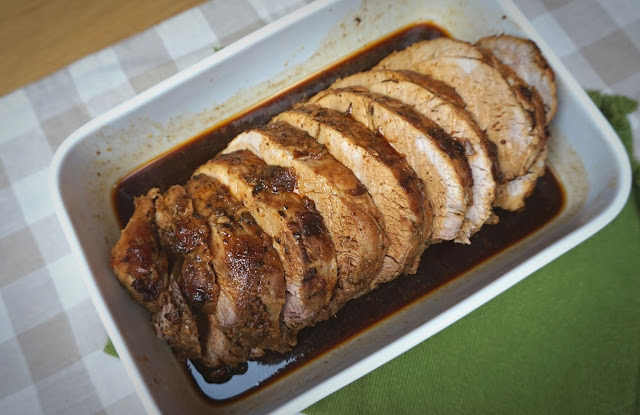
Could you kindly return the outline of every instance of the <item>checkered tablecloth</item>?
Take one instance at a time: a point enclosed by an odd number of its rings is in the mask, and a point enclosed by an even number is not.
[[[137,414],[144,411],[119,360],[102,352],[108,336],[89,298],[53,210],[48,188],[48,170],[53,153],[68,135],[89,120],[250,32],[305,4],[303,0],[214,0],[176,16],[142,33],[82,59],[47,77],[0,98],[0,414],[89,413]],[[517,0],[519,5],[545,39],[584,87],[623,94],[640,101],[640,0]],[[631,116],[637,158],[640,157],[640,125],[637,112]]]

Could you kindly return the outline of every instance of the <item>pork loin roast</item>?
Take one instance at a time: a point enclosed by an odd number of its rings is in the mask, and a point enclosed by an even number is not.
[[[111,268],[133,299],[150,311],[152,327],[174,350],[179,359],[189,359],[209,381],[223,381],[246,368],[246,362],[271,352],[284,353],[296,345],[298,331],[335,315],[344,304],[403,274],[415,274],[422,254],[429,245],[445,241],[468,243],[484,224],[497,222],[501,209],[520,210],[546,168],[547,124],[557,109],[554,74],[532,41],[502,34],[481,39],[475,44],[447,38],[421,42],[385,57],[374,69],[339,79],[327,89],[281,113],[265,125],[255,126],[236,136],[226,149],[198,168],[186,183],[169,187],[164,192],[154,188],[134,199],[134,212],[111,252]]]

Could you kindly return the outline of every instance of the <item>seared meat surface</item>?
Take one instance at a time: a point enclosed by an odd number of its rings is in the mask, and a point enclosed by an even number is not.
[[[151,320],[157,336],[166,340],[173,349],[178,357],[188,359],[198,359],[201,355],[200,337],[195,317],[191,309],[187,303],[177,282],[173,274],[170,278],[168,289],[160,294],[158,301],[161,308],[151,316]]]
[[[183,281],[185,298],[191,305],[203,308],[204,312],[212,312],[215,308],[218,294],[218,290],[212,265],[212,255],[207,242],[210,235],[210,229],[205,219],[195,214],[192,201],[182,186],[175,185],[162,195],[158,196],[155,203],[156,207],[155,222],[162,244],[174,258],[179,258],[182,265],[179,272]]]
[[[471,170],[473,181],[473,198],[466,212],[461,234],[458,238],[459,241],[469,243],[469,237],[479,230],[492,214],[492,204],[495,197],[496,183],[494,176],[497,161],[491,149],[485,134],[477,125],[471,114],[464,109],[464,103],[453,88],[428,76],[416,72],[404,70],[397,71],[381,70],[374,70],[355,74],[335,82],[332,87],[336,88],[354,86],[362,86],[373,92],[397,99],[403,103],[412,106],[418,112],[434,121],[465,149],[465,155]]]
[[[338,79],[331,87],[281,113],[264,125],[254,126],[236,136],[224,150],[196,170],[188,181],[162,191],[154,188],[134,199],[134,212],[112,250],[110,264],[116,277],[134,299],[150,312],[151,325],[158,337],[167,341],[179,359],[189,359],[210,382],[222,382],[246,369],[248,360],[257,359],[270,352],[285,353],[296,345],[298,331],[337,314],[344,304],[403,274],[416,273],[422,253],[429,245],[445,241],[469,243],[483,225],[498,222],[499,209],[520,210],[546,170],[548,122],[556,111],[555,82],[552,70],[533,42],[507,35],[482,38],[476,44],[445,38],[421,42],[386,57],[372,70]]]
[[[284,323],[294,332],[311,323],[330,301],[337,278],[337,269],[335,249],[322,217],[318,212],[313,201],[294,192],[297,180],[294,169],[268,165],[249,150],[240,150],[231,153],[221,154],[196,170],[196,175],[203,174],[212,177],[227,186],[234,197],[242,202],[251,213],[258,224],[273,241],[273,245],[280,257],[285,271],[286,291],[283,313]]]
[[[503,75],[500,70],[491,65],[491,60],[480,50],[467,43],[452,39],[441,38],[431,41],[421,42],[384,59],[377,65],[375,69],[411,69],[428,75],[452,86],[460,96],[480,127],[497,147],[497,153],[500,170],[506,181],[525,174],[535,159],[544,141],[543,125],[537,125],[535,117],[522,105],[528,105],[517,91]]]
[[[192,199],[195,211],[206,220],[211,230],[209,242],[212,254],[212,261],[216,276],[216,284],[219,288],[217,306],[213,312],[218,327],[234,345],[241,350],[241,361],[246,361],[253,349],[276,348],[289,346],[283,340],[289,337],[285,327],[281,327],[280,316],[284,304],[285,286],[284,269],[270,237],[264,233],[248,210],[238,201],[231,196],[229,189],[206,175],[195,175],[184,187]]]

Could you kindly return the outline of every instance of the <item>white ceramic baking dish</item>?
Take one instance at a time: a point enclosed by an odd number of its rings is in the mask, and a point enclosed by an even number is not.
[[[432,21],[459,38],[471,41],[485,35],[503,32],[523,35],[536,41],[556,72],[559,89],[559,110],[552,127],[553,138],[550,143],[550,162],[566,189],[567,203],[560,215],[537,232],[424,299],[395,314],[320,358],[244,399],[215,408],[218,413],[296,412],[302,409],[416,345],[494,297],[598,231],[617,215],[628,197],[630,178],[628,159],[613,130],[550,49],[510,1],[444,0],[318,1],[250,35],[83,126],[62,144],[53,161],[51,184],[57,212],[73,251],[80,263],[92,299],[146,409],[151,413],[196,413],[212,411],[164,343],[158,340],[150,328],[148,314],[131,300],[109,270],[109,252],[119,233],[109,195],[113,185],[122,175],[211,126],[231,116],[393,31],[418,21]]]

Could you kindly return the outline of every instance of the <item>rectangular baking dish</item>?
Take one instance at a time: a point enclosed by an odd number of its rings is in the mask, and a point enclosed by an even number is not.
[[[200,413],[214,409],[200,394],[164,343],[158,340],[150,328],[148,313],[132,301],[111,273],[108,262],[110,249],[120,235],[110,199],[111,188],[121,176],[191,137],[303,79],[389,33],[416,22],[432,21],[456,37],[470,41],[486,35],[500,33],[519,34],[535,40],[556,72],[560,107],[552,126],[549,161],[566,190],[567,201],[563,210],[553,221],[525,239],[425,298],[380,322],[353,339],[246,398],[214,408],[216,413],[288,413],[300,410],[385,363],[459,319],[600,230],[618,214],[629,195],[630,173],[627,156],[615,133],[565,67],[511,2],[486,0],[406,0],[390,2],[382,0],[324,1],[312,3],[248,36],[81,127],[64,142],[55,155],[52,167],[51,186],[56,209],[68,240],[84,272],[83,276],[93,301],[148,413]]]

